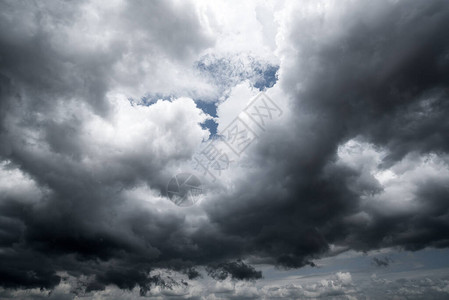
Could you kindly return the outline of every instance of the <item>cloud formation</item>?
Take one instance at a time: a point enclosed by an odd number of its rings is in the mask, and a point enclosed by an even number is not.
[[[0,20],[0,285],[4,288],[62,288],[68,279],[89,294],[117,288],[130,291],[171,293],[160,288],[169,287],[192,298],[201,296],[201,292],[185,291],[187,280],[200,278],[200,269],[206,267],[210,276],[217,280],[215,288],[234,297],[301,297],[340,296],[356,293],[350,273],[337,273],[334,281],[308,287],[296,286],[257,290],[251,281],[263,276],[252,264],[269,264],[284,268],[315,266],[314,259],[335,254],[333,249],[366,251],[388,247],[416,250],[431,247],[447,248],[449,240],[449,144],[446,137],[448,131],[449,39],[444,29],[449,27],[449,5],[444,1],[384,1],[369,4],[351,1],[252,4],[242,4],[238,14],[227,16],[229,5],[166,1],[113,1],[106,3],[88,0],[74,6],[65,2],[25,3],[2,1]],[[165,188],[169,179],[188,165],[195,151],[210,134],[200,125],[211,118],[197,106],[197,99],[217,102],[219,129],[250,99],[238,99],[264,87],[273,99],[286,107],[283,118],[270,126],[222,181],[208,187],[203,202],[189,208],[179,208],[166,199]],[[180,278],[163,278],[150,272],[161,269],[177,272]],[[167,100],[142,101],[149,95],[171,95]],[[445,287],[439,283],[431,288],[445,293]],[[241,64],[242,58],[251,60],[249,64]],[[244,292],[234,288],[245,284]],[[379,266],[389,261],[375,260]]]

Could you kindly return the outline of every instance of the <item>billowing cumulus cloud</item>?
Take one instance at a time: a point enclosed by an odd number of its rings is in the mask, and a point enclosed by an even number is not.
[[[448,114],[445,108],[447,84],[446,80],[448,43],[440,25],[447,20],[448,6],[441,2],[436,1],[425,3],[384,2],[374,4],[368,9],[359,3],[329,3],[323,6],[312,2],[300,5],[287,14],[289,20],[282,32],[284,39],[288,39],[280,69],[280,84],[284,91],[292,100],[292,117],[274,129],[258,146],[253,157],[256,168],[238,183],[240,189],[209,209],[209,214],[223,227],[224,231],[251,241],[243,245],[244,249],[272,259],[283,265],[295,267],[307,264],[310,258],[327,252],[331,244],[362,250],[366,250],[389,246],[400,246],[414,250],[429,246],[445,247],[447,240],[447,166],[444,115]],[[361,157],[365,147],[371,147],[375,158]],[[387,181],[389,174],[394,177]]]
[[[166,298],[275,298],[352,297],[379,293],[373,288],[361,288],[348,271],[336,272],[317,283],[283,284],[261,287],[255,282],[264,278],[259,266],[271,265],[285,269],[317,266],[316,260],[349,250],[368,251],[390,247],[413,251],[428,247],[447,248],[449,240],[449,203],[448,132],[449,40],[445,30],[449,25],[449,5],[444,1],[384,1],[366,3],[352,1],[255,2],[240,4],[169,1],[85,1],[75,4],[57,0],[43,3],[1,2],[0,25],[0,274],[3,297],[60,297],[138,297],[144,295]],[[191,170],[192,156],[213,137],[203,123],[214,118],[221,133],[259,90],[264,90],[284,112],[263,131],[259,130],[259,139],[212,184],[200,176],[206,186],[200,203],[183,209],[170,202],[165,191],[168,180],[177,173]],[[385,285],[397,296],[430,291],[437,297],[447,294],[446,281],[381,282],[373,276],[370,287]],[[372,259],[374,265],[387,267],[395,261],[381,257]],[[204,103],[217,109],[213,116],[204,111]]]

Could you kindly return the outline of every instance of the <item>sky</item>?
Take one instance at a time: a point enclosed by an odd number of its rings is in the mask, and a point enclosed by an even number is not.
[[[449,295],[449,46],[449,3],[444,0],[414,0],[188,1],[99,0],[83,1],[0,1],[0,299],[447,299]]]

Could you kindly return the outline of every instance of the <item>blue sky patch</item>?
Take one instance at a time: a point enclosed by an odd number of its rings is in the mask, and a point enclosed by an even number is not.
[[[240,83],[246,80],[250,82],[252,86],[262,91],[273,86],[277,80],[277,73],[279,66],[262,61],[250,56],[217,57],[212,55],[207,55],[197,62],[196,67],[206,78],[210,82],[218,87],[222,93],[224,93],[231,88]]]
[[[196,100],[197,107],[203,110],[204,112],[213,117],[217,117],[217,109],[216,102],[208,102],[200,100]],[[203,129],[206,128],[210,131],[212,137],[216,135],[217,131],[218,124],[213,120],[209,119],[210,120],[207,120],[203,123],[201,125]]]

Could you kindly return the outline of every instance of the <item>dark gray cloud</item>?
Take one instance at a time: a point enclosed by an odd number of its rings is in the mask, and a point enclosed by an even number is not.
[[[448,144],[443,137],[448,128],[443,116],[447,115],[447,83],[449,41],[441,28],[448,21],[449,5],[440,1],[425,2],[379,2],[368,8],[356,3],[345,6],[337,20],[337,28],[334,23],[321,22],[317,16],[298,18],[293,22],[289,37],[293,48],[301,55],[290,65],[281,65],[280,79],[285,91],[296,99],[295,120],[263,141],[259,148],[261,172],[241,184],[241,194],[229,199],[218,210],[210,213],[223,225],[224,230],[251,240],[255,250],[262,249],[285,265],[298,266],[305,264],[304,258],[325,252],[329,244],[338,244],[364,250],[387,246],[401,246],[414,250],[433,245],[444,247],[447,243],[447,178],[425,180],[419,184],[412,205],[419,205],[422,209],[390,214],[383,210],[377,212],[360,198],[365,195],[378,192],[379,188],[374,182],[355,189],[354,182],[363,175],[363,171],[335,163],[338,146],[353,138],[359,137],[388,151],[383,168],[399,161],[408,153],[446,153]],[[365,210],[371,221],[365,226],[347,224],[345,218]],[[273,151],[269,153],[270,145],[277,145]]]
[[[254,167],[243,174],[237,174],[231,192],[218,192],[208,201],[187,211],[176,210],[160,195],[174,165],[188,159],[193,153],[191,140],[201,140],[201,111],[190,101],[157,102],[148,107],[117,105],[110,91],[141,90],[139,78],[148,83],[145,93],[175,94],[184,88],[181,83],[167,93],[166,78],[173,75],[164,68],[176,64],[181,69],[198,60],[201,51],[213,44],[213,40],[202,28],[195,10],[187,4],[132,2],[104,8],[101,22],[89,21],[93,29],[82,34],[83,20],[92,7],[80,5],[75,8],[62,1],[38,5],[2,1],[0,23],[0,153],[4,169],[12,169],[25,175],[19,181],[33,188],[0,193],[0,284],[7,288],[52,288],[62,280],[62,271],[78,279],[85,275],[91,278],[83,287],[87,292],[101,290],[111,285],[130,290],[138,286],[144,295],[153,286],[171,287],[184,283],[148,274],[157,267],[176,270],[191,279],[199,277],[198,267],[209,266],[209,275],[217,279],[258,279],[263,275],[245,262],[251,260],[291,268],[313,265],[314,259],[331,253],[331,245],[363,251],[387,247],[399,247],[415,250],[430,246],[447,248],[449,239],[448,177],[422,172],[415,172],[409,210],[381,207],[402,199],[382,185],[369,170],[359,167],[369,160],[343,164],[337,150],[351,140],[372,145],[387,153],[378,166],[378,171],[396,167],[403,173],[420,167],[409,156],[433,155],[441,164],[441,175],[447,170],[448,128],[449,39],[445,31],[449,24],[449,6],[444,0],[342,4],[328,20],[314,14],[302,15],[302,6],[289,13],[299,16],[286,23],[285,40],[292,52],[280,63],[279,84],[291,102],[292,116],[270,129],[253,149],[247,162]],[[143,185],[152,203],[134,201]],[[343,295],[344,291],[326,291],[330,295]],[[12,180],[12,175],[3,175],[2,180]]]
[[[77,32],[83,25],[83,17],[89,18],[89,5],[96,4],[84,2],[74,6],[64,2],[51,2],[40,5],[3,1],[1,10],[6,14],[1,17],[0,49],[1,79],[1,156],[10,168],[20,170],[47,193],[43,195],[27,195],[35,201],[23,202],[19,196],[2,192],[0,204],[2,229],[1,283],[5,287],[34,287],[51,288],[61,280],[56,271],[65,270],[78,276],[84,274],[97,276],[97,288],[110,283],[129,288],[142,282],[142,275],[162,252],[144,237],[149,237],[166,249],[172,248],[165,238],[182,230],[182,216],[170,215],[152,217],[139,207],[126,206],[120,191],[133,186],[142,180],[150,181],[161,190],[165,182],[164,175],[157,177],[156,173],[166,166],[167,158],[143,151],[131,153],[121,150],[114,160],[105,157],[113,154],[114,143],[103,149],[92,144],[92,129],[85,131],[86,121],[97,115],[110,125],[114,114],[106,94],[122,74],[115,71],[117,64],[123,63],[122,57],[127,54],[144,59],[143,50],[170,59],[182,61],[211,43],[211,39],[202,32],[192,7],[165,2],[155,3],[150,7],[142,7],[142,3],[127,3],[117,12],[110,8],[109,17],[117,21],[118,29],[144,35],[136,45],[126,43],[122,36],[115,35],[103,45],[99,36],[92,37],[92,45],[85,44],[92,34],[99,34],[94,30],[79,34],[81,45],[76,43]],[[107,159],[101,168],[95,167],[100,156]],[[113,267],[106,266],[113,258],[119,262]],[[123,19],[129,28],[120,28]],[[178,114],[186,109],[180,104]],[[178,151],[178,159],[186,156]],[[181,32],[178,38],[170,33]],[[193,126],[200,128],[193,117]],[[177,126],[175,121],[165,126]],[[174,136],[173,141],[184,143]],[[93,145],[92,152],[85,150]],[[108,14],[108,8],[100,13]],[[85,114],[93,110],[93,115]],[[13,180],[6,177],[1,180]]]
[[[233,279],[242,280],[253,280],[262,278],[262,272],[257,270],[253,267],[244,263],[243,261],[239,260],[238,261],[232,262],[223,263],[216,265],[212,265],[207,268],[208,275],[217,280],[223,280],[229,277]]]
[[[290,267],[305,266],[312,259],[328,252],[330,244],[361,250],[367,250],[395,246],[415,250],[430,246],[446,247],[448,227],[448,178],[422,174],[406,210],[392,211],[375,200],[386,191],[367,170],[339,163],[337,150],[349,140],[356,139],[382,149],[388,153],[379,166],[379,171],[400,162],[414,164],[403,160],[407,154],[435,155],[442,160],[441,170],[447,170],[445,155],[449,143],[443,137],[447,129],[447,83],[449,41],[441,28],[448,21],[449,5],[440,1],[425,2],[379,2],[367,8],[358,3],[346,4],[338,11],[336,20],[322,21],[318,15],[295,18],[288,33],[292,47],[299,56],[280,67],[280,81],[285,92],[295,100],[293,118],[285,125],[276,127],[259,143],[254,163],[257,167],[237,184],[237,192],[206,207],[209,214],[228,235],[236,236],[245,241],[240,247],[241,251],[259,255],[268,261]],[[399,194],[387,201],[404,201]],[[350,221],[355,218],[367,218],[365,222]],[[406,190],[401,194],[406,198]]]
[[[373,264],[378,267],[388,267],[390,265],[391,261],[392,260],[388,257],[374,257],[372,260]]]
[[[448,38],[442,29],[447,21],[447,4],[440,1],[404,3],[400,2],[395,4],[382,1],[365,8],[357,4],[352,5],[341,12],[341,19],[349,18],[348,23],[341,23],[333,37],[336,40],[328,44],[321,41],[312,41],[316,36],[313,32],[327,34],[330,28],[322,28],[313,20],[298,21],[298,26],[290,34],[295,47],[303,54],[294,66],[287,66],[289,72],[284,82],[286,89],[291,92],[298,90],[295,86],[300,82],[304,88],[296,93],[298,100],[298,108],[316,114],[320,117],[320,121],[334,124],[332,132],[335,140],[341,140],[358,135],[362,135],[375,144],[388,147],[391,159],[398,160],[411,151],[427,152],[432,151],[447,151],[447,144],[443,136],[448,124],[443,120],[447,107]],[[314,29],[307,32],[301,30],[307,25]]]

